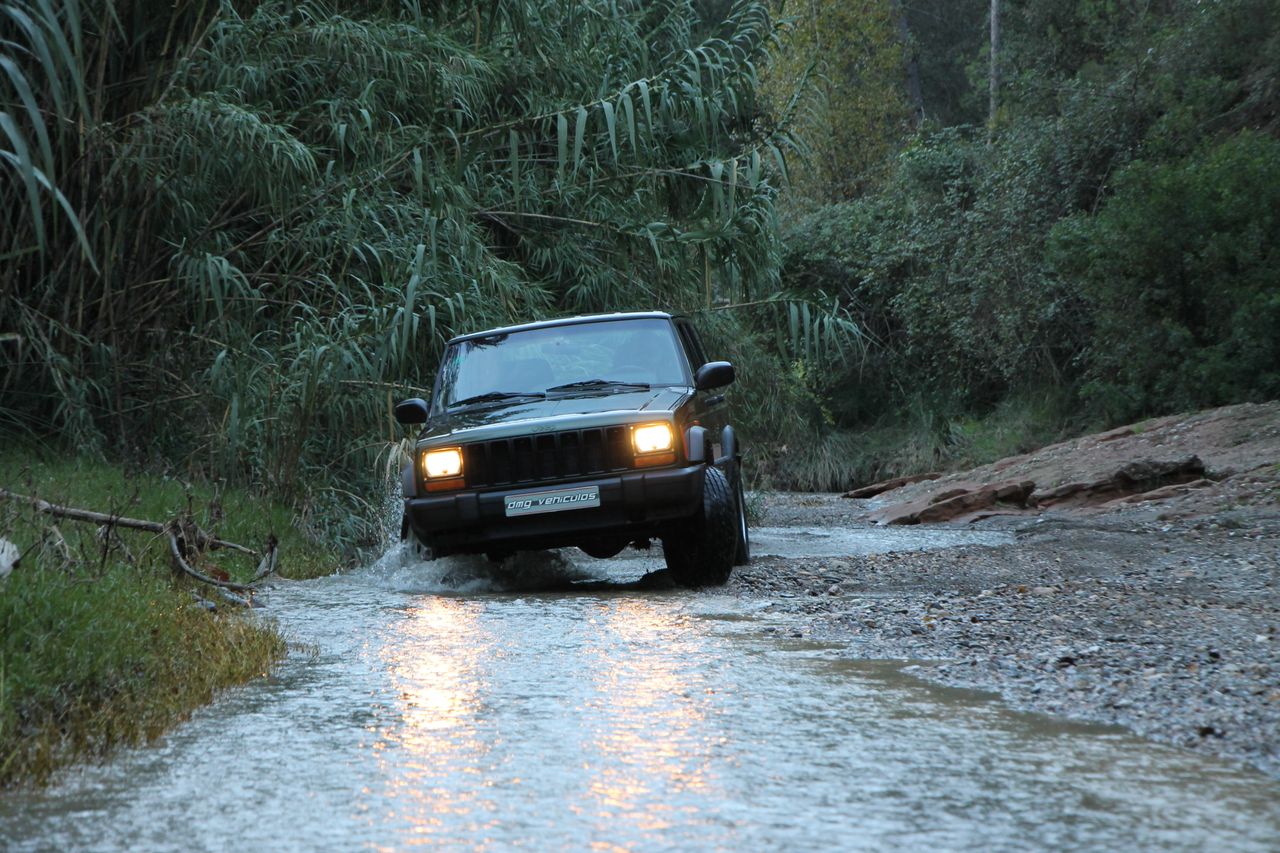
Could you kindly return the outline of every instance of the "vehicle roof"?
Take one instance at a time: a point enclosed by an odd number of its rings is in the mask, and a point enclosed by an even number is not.
[[[448,341],[449,344],[471,339],[551,327],[589,323],[639,319],[661,319],[670,320],[677,316],[664,311],[642,311],[573,316],[495,328],[456,336]]]

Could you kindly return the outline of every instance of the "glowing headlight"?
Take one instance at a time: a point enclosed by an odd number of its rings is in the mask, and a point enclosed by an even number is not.
[[[423,469],[428,479],[455,477],[461,475],[463,462],[460,448],[447,448],[436,450],[431,450],[423,453]]]
[[[633,429],[632,436],[633,445],[637,454],[642,454],[666,451],[670,451],[673,447],[674,435],[670,425],[663,423],[639,426]]]

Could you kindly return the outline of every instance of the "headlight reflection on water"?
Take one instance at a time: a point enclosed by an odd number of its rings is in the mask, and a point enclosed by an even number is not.
[[[682,664],[681,646],[689,644],[688,618],[661,611],[645,600],[629,600],[600,607],[594,621],[598,640],[589,649],[596,695],[588,717],[592,727],[584,732],[581,747],[591,772],[585,799],[598,836],[610,838],[610,828],[628,822],[644,837],[671,827],[673,816],[672,794],[695,792],[700,795],[710,794],[713,739],[707,735],[708,717],[713,714],[705,672]],[[619,649],[645,650],[662,649],[660,654],[616,654]]]
[[[399,625],[383,651],[400,693],[397,714],[380,726],[372,753],[386,786],[392,821],[407,823],[407,835],[425,842],[483,847],[545,837],[548,829],[601,839],[657,839],[674,824],[686,823],[695,803],[715,794],[714,751],[722,741],[714,735],[715,697],[706,672],[689,663],[700,655],[681,655],[682,644],[696,644],[696,633],[685,617],[645,600],[607,599],[584,609],[579,598],[573,618],[566,617],[564,600],[424,597]]]
[[[462,771],[474,779],[487,770],[491,745],[479,732],[484,675],[483,658],[492,646],[474,608],[462,599],[429,596],[421,599],[382,652],[399,692],[398,716],[381,726],[373,748],[392,808],[391,818],[410,823],[413,836],[429,836],[443,828],[481,830],[487,822],[482,816],[496,812],[496,804],[484,796],[481,784],[461,786],[449,777]]]

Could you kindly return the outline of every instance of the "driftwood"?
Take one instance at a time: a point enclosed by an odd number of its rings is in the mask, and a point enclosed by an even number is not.
[[[96,512],[77,508],[52,504],[40,499],[0,489],[0,498],[25,502],[38,511],[55,517],[101,525],[108,529],[120,527],[163,535],[168,538],[173,565],[176,570],[200,582],[227,591],[251,593],[256,590],[255,584],[275,573],[278,568],[278,541],[273,534],[268,537],[265,553],[261,554],[247,547],[208,534],[189,519],[178,518],[165,523]],[[261,558],[252,582],[244,584],[212,577],[194,568],[189,560],[192,555],[206,550],[227,549]],[[248,604],[247,600],[225,594],[229,601]]]
[[[871,498],[886,492],[895,490],[904,486],[926,481],[938,480],[943,475],[937,471],[918,475],[899,477],[854,489],[841,495],[842,498],[861,499]]]

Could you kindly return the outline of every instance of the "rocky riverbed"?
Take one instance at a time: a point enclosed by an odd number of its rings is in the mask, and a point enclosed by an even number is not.
[[[1264,507],[1247,514],[1205,515],[1173,521],[1139,509],[1088,517],[1066,514],[989,519],[978,526],[1012,533],[1009,544],[816,559],[785,559],[761,553],[732,578],[730,590],[741,596],[767,600],[768,609],[788,617],[791,633],[844,642],[850,655],[865,659],[909,659],[917,676],[947,685],[996,691],[1015,708],[1122,726],[1155,740],[1242,761],[1279,778],[1280,770],[1280,515]],[[858,525],[874,507],[834,495],[762,495],[761,525]]]

